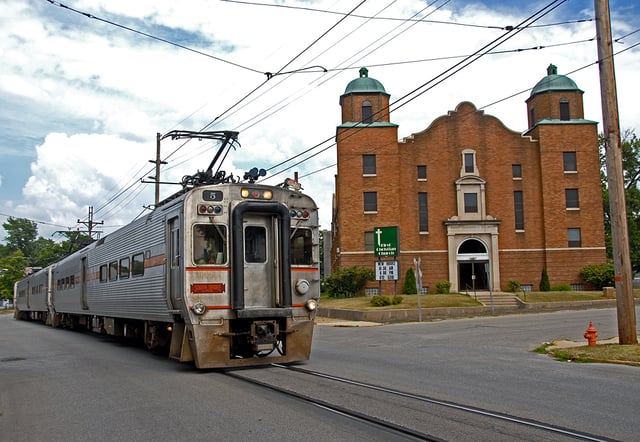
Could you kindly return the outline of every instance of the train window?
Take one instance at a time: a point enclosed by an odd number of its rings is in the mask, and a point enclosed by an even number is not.
[[[123,279],[129,278],[130,266],[130,260],[127,256],[127,258],[124,258],[120,259],[119,268],[119,276],[122,280]]]
[[[225,264],[227,260],[227,250],[226,225],[208,224],[200,224],[194,226],[193,233],[193,260],[195,264]]]
[[[246,226],[244,238],[245,246],[245,258],[246,262],[255,263],[261,263],[266,262],[266,228],[259,226]]]
[[[293,233],[292,232],[290,245],[291,253],[291,265],[312,265],[312,233],[310,229],[297,228]]]
[[[65,277],[64,288],[65,289],[71,288],[70,287],[70,283],[69,281],[70,279],[69,276]]]
[[[100,266],[100,282],[106,282],[108,279],[108,275],[107,266],[106,264]]]
[[[117,261],[113,261],[109,263],[109,281],[113,281],[117,280],[118,272],[118,263]]]
[[[70,288],[74,288],[75,286],[75,275],[72,274],[70,277],[70,285],[69,283]]]
[[[144,256],[143,252],[138,254],[132,256],[132,277],[141,276],[144,274]]]

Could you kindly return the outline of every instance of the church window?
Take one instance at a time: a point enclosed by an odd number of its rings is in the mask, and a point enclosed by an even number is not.
[[[365,245],[365,251],[374,251],[374,236],[373,231],[365,231],[364,235]]]
[[[577,167],[576,152],[574,151],[570,151],[568,152],[563,152],[563,162],[564,172],[575,172],[577,171]]]
[[[581,247],[581,229],[579,228],[570,228],[567,230],[568,234],[568,247]]]
[[[477,193],[464,193],[464,212],[467,213],[477,213],[478,211],[478,197]]]
[[[568,189],[565,189],[566,204],[566,208],[569,209],[575,209],[579,208],[579,196],[578,189],[572,188]]]
[[[428,232],[428,196],[426,192],[419,192],[418,195],[419,231],[422,232]]]
[[[364,211],[367,212],[377,212],[377,192],[364,192],[363,196],[364,198]]]
[[[420,180],[426,180],[427,178],[427,166],[425,165],[418,165],[417,168],[417,179]]]
[[[570,119],[570,113],[569,102],[567,99],[563,98],[564,99],[561,99],[559,104],[560,108],[560,120],[565,121],[571,120]]]
[[[512,176],[514,179],[521,178],[522,178],[522,168],[521,164],[512,164]]]
[[[364,101],[362,105],[362,122],[368,124],[369,124],[373,122],[372,115],[372,106],[370,102],[368,101]]]
[[[364,154],[363,156],[362,154],[363,166],[363,174],[366,175],[376,175],[376,155],[374,154]]]
[[[514,191],[514,205],[515,227],[516,230],[524,230],[524,218],[523,195],[523,191]]]
[[[474,154],[472,153],[464,153],[464,169],[465,173],[474,173]]]

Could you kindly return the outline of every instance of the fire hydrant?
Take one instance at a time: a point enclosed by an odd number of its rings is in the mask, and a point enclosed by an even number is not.
[[[591,321],[588,328],[584,334],[584,338],[588,340],[588,346],[596,346],[596,339],[598,335],[596,329],[593,325]]]

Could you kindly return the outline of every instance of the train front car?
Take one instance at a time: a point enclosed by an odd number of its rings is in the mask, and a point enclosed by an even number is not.
[[[198,368],[228,367],[301,361],[310,357],[315,311],[320,294],[318,212],[313,200],[298,190],[254,184],[229,183],[215,186],[202,186],[191,191],[184,200],[184,261],[183,307],[188,315],[187,336],[194,361]],[[171,346],[183,349],[181,345]]]

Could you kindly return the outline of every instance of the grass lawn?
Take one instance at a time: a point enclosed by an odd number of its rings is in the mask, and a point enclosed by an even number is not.
[[[386,309],[411,309],[418,308],[418,295],[399,295],[403,298],[400,304],[378,307],[373,306],[370,302],[373,297],[367,296],[348,298],[331,298],[324,294],[320,298],[320,307],[340,309],[365,310]],[[532,303],[539,302],[580,301],[602,300],[611,299],[604,297],[602,291],[550,291],[548,292],[528,292],[515,294],[524,301]],[[469,295],[457,293],[458,294],[428,294],[419,296],[422,308],[479,306],[482,305]],[[634,289],[634,296],[640,299],[640,289]]]
[[[592,347],[588,346],[548,349],[548,345],[543,346],[535,351],[547,354],[558,360],[568,362],[587,362],[616,363],[636,366],[640,366],[640,345],[601,344]]]
[[[418,295],[402,295],[402,302],[399,304],[380,307],[372,306],[371,301],[372,297],[337,298],[333,298],[323,295],[320,300],[319,307],[339,309],[360,310],[370,310],[383,309],[387,310],[396,309],[418,309]],[[449,307],[478,306],[483,305],[472,297],[464,294],[428,294],[426,295],[420,295],[420,301],[422,308]]]

